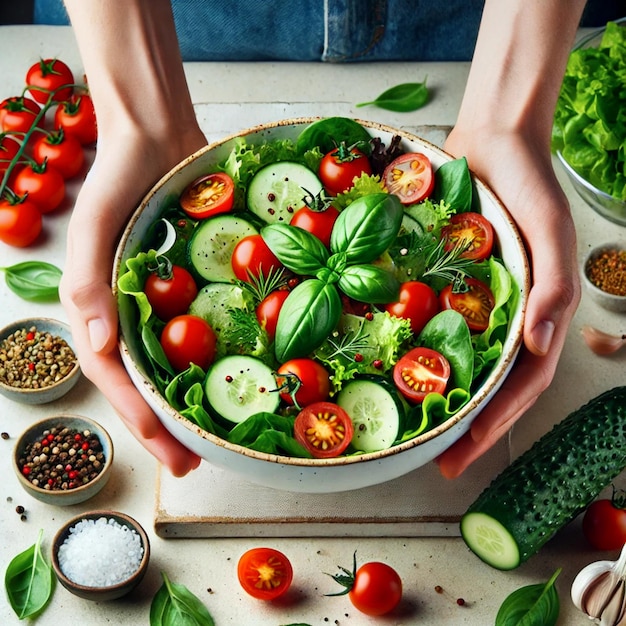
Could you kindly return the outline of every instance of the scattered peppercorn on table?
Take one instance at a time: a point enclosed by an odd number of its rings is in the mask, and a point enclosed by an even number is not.
[[[504,598],[520,586],[548,581],[557,568],[563,568],[556,584],[561,600],[560,626],[588,625],[587,617],[575,609],[570,599],[570,584],[580,569],[592,561],[617,558],[618,554],[594,552],[585,542],[577,519],[520,568],[506,573],[491,568],[474,556],[459,537],[323,537],[301,538],[255,537],[212,539],[165,539],[154,533],[156,461],[131,436],[100,392],[83,377],[69,394],[51,404],[31,407],[0,398],[0,461],[4,477],[0,484],[0,568],[3,574],[12,558],[35,543],[42,528],[44,554],[49,561],[52,538],[65,521],[83,512],[102,508],[124,512],[141,522],[151,538],[151,563],[146,577],[128,597],[108,602],[92,602],[75,597],[59,585],[38,622],[39,626],[62,624],[70,614],[73,622],[87,625],[148,623],[150,606],[165,573],[170,581],[184,585],[204,603],[218,625],[331,624],[342,626],[378,623],[355,610],[346,596],[325,597],[337,591],[332,580],[323,573],[351,566],[355,549],[359,564],[379,559],[394,567],[403,580],[403,599],[398,608],[382,621],[388,624],[491,625]],[[255,124],[289,117],[336,115],[366,118],[418,133],[422,127],[440,128],[442,140],[458,112],[468,68],[467,63],[341,65],[264,63],[260,82],[258,64],[194,64],[185,67],[200,121],[210,140]],[[47,505],[30,498],[19,485],[11,467],[11,452],[16,439],[35,419],[65,412],[96,418],[109,432],[115,445],[114,473],[105,488],[89,502],[61,508]],[[603,358],[590,352],[579,333],[585,323],[619,335],[626,331],[626,318],[603,310],[584,296],[574,321],[553,384],[515,428],[510,440],[513,457],[519,455],[554,424],[604,390],[623,383],[626,352]],[[80,76],[83,69],[71,29],[64,27],[0,26],[0,99],[21,93],[26,69],[41,57],[60,57]],[[247,596],[237,581],[237,560],[248,548],[264,545],[274,546],[290,558],[294,572],[293,586],[284,599],[271,604]],[[63,268],[66,227],[80,182],[72,182],[62,207],[46,219],[46,237],[26,249],[0,245],[0,268],[25,260],[44,260]],[[626,230],[601,218],[576,195],[557,163],[557,173],[570,199],[579,234],[578,255],[581,260],[588,249],[605,241],[626,242]],[[373,108],[355,109],[355,103],[367,101],[392,85],[422,79],[426,74],[434,95],[432,103],[413,114],[392,113]],[[0,326],[32,315],[66,319],[59,303],[28,303],[11,293],[0,277]],[[19,623],[2,591],[0,619],[5,625]],[[495,476],[484,476],[485,487]]]

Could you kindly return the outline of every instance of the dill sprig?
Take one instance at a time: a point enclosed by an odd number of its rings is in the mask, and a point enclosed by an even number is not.
[[[342,357],[349,360],[353,360],[357,353],[365,349],[369,346],[367,339],[370,336],[364,332],[364,325],[362,322],[357,331],[351,331],[341,335],[337,342],[331,335],[327,340],[333,350],[325,359],[329,361],[337,357]]]

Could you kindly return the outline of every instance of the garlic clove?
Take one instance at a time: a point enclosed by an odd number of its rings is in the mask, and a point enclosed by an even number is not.
[[[592,618],[603,618],[604,615],[614,596],[615,589],[619,585],[620,581],[619,577],[615,575],[612,570],[607,570],[591,580],[582,593],[581,602],[581,610]],[[614,614],[614,611],[609,612]]]
[[[622,348],[626,343],[626,335],[612,335],[591,326],[586,325],[582,327],[581,332],[584,340],[588,346],[595,354],[602,355],[606,355],[611,354]]]
[[[608,602],[606,604],[600,616],[600,626],[616,626],[623,622],[624,610],[624,581],[620,580],[618,584],[613,589],[611,595],[607,597]]]
[[[575,578],[572,584],[571,591],[571,598],[574,605],[580,610],[586,613],[587,612],[583,605],[583,600],[586,595],[589,588],[596,579],[609,573],[614,565],[613,561],[604,560],[590,563],[581,570]],[[585,598],[585,605],[587,601]]]

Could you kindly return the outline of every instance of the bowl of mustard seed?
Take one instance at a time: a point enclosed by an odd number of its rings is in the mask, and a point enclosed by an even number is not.
[[[10,400],[31,405],[48,403],[58,399],[70,391],[80,378],[80,367],[72,345],[72,336],[68,324],[49,318],[29,318],[16,321],[0,329],[0,393]]]
[[[607,310],[615,312],[626,312],[626,245],[619,243],[607,243],[592,248],[587,254],[583,262],[583,277],[587,292],[596,303]]]

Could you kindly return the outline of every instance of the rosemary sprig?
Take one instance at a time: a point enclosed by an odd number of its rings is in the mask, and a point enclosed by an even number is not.
[[[445,249],[445,240],[440,240],[427,255],[425,266],[422,277],[439,278],[458,286],[468,274],[468,268],[474,265],[474,261],[462,256],[465,251],[471,246],[471,241],[467,240],[461,241],[451,249],[447,251]]]
[[[335,341],[332,336],[328,338],[328,342],[334,350],[328,355],[324,358],[329,361],[337,357],[342,357],[349,360],[353,360],[356,354],[365,349],[369,346],[367,339],[370,336],[364,332],[364,325],[362,322],[357,331],[348,332],[340,336],[339,341]]]
[[[250,275],[250,281],[236,281],[238,286],[247,291],[252,295],[255,302],[255,306],[267,297],[271,292],[287,286],[287,279],[284,268],[277,268],[271,267],[266,276],[261,269],[258,277],[254,275]]]

